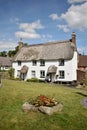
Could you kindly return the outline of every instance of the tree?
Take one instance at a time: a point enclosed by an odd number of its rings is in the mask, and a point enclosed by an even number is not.
[[[8,53],[9,58],[10,57],[14,57],[14,55],[18,52],[19,48],[19,46],[15,47],[15,50],[10,50]]]
[[[2,51],[1,53],[0,51],[0,56],[5,57],[7,56],[7,52],[6,51]]]

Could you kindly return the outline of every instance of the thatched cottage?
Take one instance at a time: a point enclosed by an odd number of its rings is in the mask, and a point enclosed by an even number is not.
[[[0,69],[3,70],[8,70],[12,67],[12,63],[10,58],[8,57],[1,57],[0,55]]]
[[[20,49],[19,51],[14,58],[13,65],[14,70],[15,68],[15,72],[14,74],[15,78],[20,78],[24,80],[30,79],[33,78],[37,78],[41,80],[48,80],[54,82],[70,82],[77,81],[77,70],[78,66],[77,65],[78,59],[78,55],[76,47],[76,37],[75,33],[72,33],[72,37],[70,40],[64,41],[51,42],[43,44],[39,44],[24,46],[22,46],[22,42],[20,41],[19,43]]]

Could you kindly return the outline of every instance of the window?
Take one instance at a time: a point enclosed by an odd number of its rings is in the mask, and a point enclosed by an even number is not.
[[[40,66],[45,66],[45,61],[43,60],[40,61]]]
[[[5,69],[9,69],[9,67],[7,66],[5,66]]]
[[[64,66],[64,60],[62,59],[60,60],[59,61],[59,66]]]
[[[64,79],[65,75],[65,72],[63,71],[59,71],[59,77],[60,79]]]
[[[42,70],[40,72],[40,78],[45,78],[45,72],[46,71]]]
[[[20,70],[17,70],[17,77],[20,78]]]
[[[18,61],[18,66],[21,66],[21,61]]]
[[[31,77],[34,78],[36,77],[36,72],[35,71],[31,71]]]
[[[33,66],[36,66],[37,65],[37,61],[35,60],[33,60],[32,63]]]

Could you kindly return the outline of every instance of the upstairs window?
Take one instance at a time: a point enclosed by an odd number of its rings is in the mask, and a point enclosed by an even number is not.
[[[40,66],[45,66],[45,61],[43,60],[40,61]]]
[[[42,70],[40,72],[40,78],[45,78],[45,72],[46,71]]]
[[[36,66],[37,65],[37,61],[35,60],[33,60],[32,63],[33,66]]]
[[[59,66],[64,66],[64,61],[65,60],[61,59],[59,61]]]
[[[65,73],[62,69],[60,72],[59,70],[59,79],[64,79],[65,77]]]
[[[21,66],[21,61],[18,61],[18,66]]]

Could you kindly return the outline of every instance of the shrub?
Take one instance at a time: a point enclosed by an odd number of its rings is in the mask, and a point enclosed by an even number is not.
[[[40,78],[39,82],[43,83],[47,82],[45,80],[41,80]]]
[[[8,70],[9,75],[12,80],[14,77],[14,68],[10,68],[12,69]]]
[[[14,80],[21,81],[23,79],[19,78],[14,78]]]
[[[85,88],[86,86],[87,88],[87,79],[85,79],[83,83]]]
[[[27,82],[39,82],[39,79],[37,78],[30,78],[32,79],[27,79]]]
[[[51,107],[57,105],[59,103],[55,100],[53,99],[55,98],[50,98],[50,97],[43,95],[39,95],[41,96],[36,97],[36,99],[30,101],[29,103],[35,106],[36,107],[42,106],[46,106]]]

